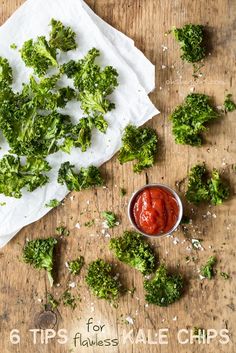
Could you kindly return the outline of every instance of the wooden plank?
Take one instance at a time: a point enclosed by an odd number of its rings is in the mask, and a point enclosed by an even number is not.
[[[156,76],[157,88],[151,95],[152,100],[163,113],[147,124],[156,128],[160,139],[157,165],[147,172],[147,176],[150,182],[163,182],[175,188],[175,182],[184,178],[189,168],[199,161],[205,161],[210,168],[215,167],[221,169],[230,181],[233,195],[235,191],[235,174],[233,167],[235,160],[235,140],[236,118],[235,113],[229,114],[211,125],[206,137],[206,143],[200,148],[194,148],[179,146],[174,143],[168,118],[171,111],[194,87],[196,91],[205,92],[213,97],[217,105],[221,105],[227,89],[236,96],[235,81],[235,27],[236,5],[235,0],[208,0],[204,1],[172,0],[163,1],[159,0],[88,0],[88,4],[106,21],[135,40],[136,44],[156,66]],[[190,228],[190,236],[203,239],[204,252],[188,251],[189,243],[180,229],[174,236],[180,240],[177,246],[171,238],[151,241],[161,261],[166,261],[170,268],[178,266],[180,271],[184,274],[187,283],[184,297],[178,302],[167,308],[145,306],[142,279],[142,275],[117,262],[117,272],[121,273],[121,278],[128,287],[136,286],[134,297],[128,294],[121,298],[118,309],[115,309],[105,302],[96,300],[88,291],[83,279],[79,280],[79,290],[82,300],[77,309],[72,313],[70,309],[59,308],[57,328],[65,328],[72,334],[77,331],[83,332],[86,337],[86,322],[90,316],[105,325],[105,338],[114,338],[122,334],[123,330],[134,329],[136,333],[139,328],[156,331],[160,328],[169,328],[169,345],[124,344],[120,342],[118,348],[77,348],[76,352],[131,352],[136,353],[169,352],[183,353],[205,352],[212,353],[217,351],[231,353],[235,353],[235,288],[234,281],[236,273],[234,264],[236,241],[234,236],[235,222],[235,201],[232,197],[227,203],[218,207],[193,209],[186,204],[186,210],[194,221]],[[126,211],[128,199],[134,190],[146,183],[145,173],[138,176],[132,173],[130,164],[121,167],[115,157],[103,166],[103,171],[107,178],[107,188],[70,195],[65,201],[64,205],[49,213],[46,217],[22,230],[1,252],[0,297],[0,350],[5,353],[12,352],[32,352],[36,350],[28,330],[37,327],[37,315],[44,309],[41,300],[45,300],[48,284],[44,273],[35,271],[20,261],[21,251],[26,238],[44,237],[55,234],[56,226],[63,224],[70,228],[71,236],[62,241],[58,253],[58,281],[61,285],[50,292],[56,296],[60,295],[68,282],[74,280],[68,277],[65,262],[83,253],[87,262],[100,257],[116,262],[108,248],[109,238],[105,238],[101,233],[101,223],[100,212],[107,209],[115,211],[122,220],[121,225],[110,232],[112,237],[116,236],[129,227]],[[188,22],[201,23],[209,27],[213,49],[203,69],[203,76],[195,82],[192,79],[192,66],[180,62],[178,45],[171,36],[164,35],[172,26],[180,26]],[[229,328],[231,341],[227,346],[220,345],[217,339],[209,345],[180,345],[176,338],[177,329],[191,328],[195,326],[218,329]],[[213,281],[200,281],[198,272],[200,265],[214,252],[219,260],[218,271],[230,272],[231,278],[226,281],[218,275]],[[2,24],[24,0],[0,0],[0,19]],[[69,352],[68,347],[54,340],[46,346],[42,344],[37,345],[37,352]],[[12,345],[8,339],[11,329],[20,329],[21,341],[20,345]],[[97,219],[95,226],[87,228],[82,224],[91,219]],[[127,188],[127,195],[123,199],[119,194],[119,187]],[[124,320],[130,316],[134,321],[134,325],[125,325]],[[186,264],[186,256],[196,257],[197,261]],[[74,227],[78,221],[82,225],[80,230]],[[86,274],[83,268],[81,279]],[[163,51],[163,45],[169,49]]]

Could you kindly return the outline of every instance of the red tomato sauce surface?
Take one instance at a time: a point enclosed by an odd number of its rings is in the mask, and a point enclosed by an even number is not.
[[[151,235],[155,235],[163,233],[166,233],[172,229],[176,223],[178,219],[179,213],[179,207],[177,201],[171,193],[167,190],[163,188],[159,187],[148,187],[140,192],[134,202],[133,207],[133,214],[135,222],[138,228],[145,233]]]

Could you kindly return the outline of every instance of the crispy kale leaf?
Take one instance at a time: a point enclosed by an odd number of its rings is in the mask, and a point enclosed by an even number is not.
[[[211,177],[209,181],[208,179],[208,184],[209,190],[210,200],[212,204],[217,205],[222,204],[224,200],[228,199],[230,192],[229,193],[229,188],[222,180],[220,176],[218,171],[214,169]]]
[[[122,146],[119,153],[118,158],[121,164],[123,164],[129,161],[137,160],[137,162],[133,168],[134,172],[139,173],[144,169],[153,166],[155,158],[155,155],[157,151],[157,141],[158,141],[156,133],[153,129],[146,127],[136,127],[132,125],[128,125],[125,130],[122,139]]]
[[[112,274],[112,266],[101,259],[97,259],[95,262],[90,263],[87,274],[85,280],[91,290],[96,297],[110,301],[114,301],[118,299],[121,289],[121,285],[119,281]]]
[[[207,171],[205,165],[197,165],[193,167],[192,167],[189,174],[188,187],[188,189],[186,193],[186,197],[189,202],[197,204],[203,201],[208,201],[209,199],[209,189],[206,181],[206,177]]]
[[[177,274],[173,275],[174,274],[169,274],[164,264],[162,264],[158,269],[153,279],[144,281],[144,287],[146,291],[146,295],[145,298],[148,303],[153,304],[160,306],[167,306],[173,303],[178,300],[181,296],[183,291],[183,280],[181,275]]]
[[[91,166],[87,168],[81,168],[78,174],[74,171],[74,166],[69,163],[70,162],[66,162],[61,165],[61,166],[58,173],[58,183],[62,184],[66,184],[68,190],[80,191],[84,189],[87,189],[94,186],[100,186],[104,184],[101,174],[98,168],[94,166]]]
[[[25,263],[31,264],[34,268],[39,269],[45,269],[47,272],[49,280],[51,287],[53,284],[53,279],[52,275],[53,265],[53,256],[54,248],[58,241],[54,238],[50,237],[51,238],[43,239],[39,239],[28,241],[23,249],[23,259]]]
[[[5,155],[0,161],[0,192],[6,196],[18,198],[22,197],[22,189],[25,188],[32,193],[35,189],[44,185],[48,182],[48,177],[41,173],[51,170],[49,163],[41,159],[35,158],[28,158],[26,164],[22,165],[20,162],[20,158],[12,155]]]
[[[84,264],[84,258],[85,257],[81,256],[79,257],[78,258],[78,259],[68,262],[68,268],[69,272],[73,274],[74,275],[79,275],[80,272]]]
[[[232,99],[232,94],[227,94],[224,102],[224,107],[226,112],[231,112],[235,110],[236,110],[236,105]]]
[[[133,267],[139,271],[144,275],[146,275],[154,272],[156,265],[156,261],[154,253],[150,246],[144,239],[142,235],[136,232],[132,231],[125,231],[122,237],[111,239],[110,244],[110,249],[113,250],[117,258],[121,261]]]
[[[200,271],[201,275],[205,277],[205,278],[212,279],[212,278],[214,275],[214,267],[217,261],[217,260],[215,256],[211,256],[208,260],[206,264],[201,267]]]
[[[52,30],[51,30],[49,43],[51,48],[58,49],[64,52],[74,49],[77,47],[75,39],[76,35],[74,31],[69,27],[65,27],[62,23],[63,22],[52,19],[51,22]]]
[[[193,63],[197,62],[201,60],[205,57],[206,53],[205,47],[203,43],[204,37],[204,27],[201,25],[187,24],[181,28],[175,28],[173,29],[173,33],[176,39],[180,44],[180,45],[182,52],[181,58],[186,61],[192,63]]]
[[[93,47],[84,58],[76,62],[74,61],[70,61],[62,66],[61,70],[70,78],[73,78],[75,87],[79,90],[79,99],[81,103],[81,107],[86,114],[104,114],[111,110],[116,106],[112,103],[106,97],[111,94],[118,85],[118,74],[116,70],[111,66],[107,66],[102,70],[100,66],[95,63],[95,59],[100,55],[100,51]]]
[[[11,67],[7,59],[0,57],[0,84],[8,84],[8,85],[12,84],[13,80],[12,68]]]
[[[200,146],[202,143],[201,133],[206,130],[205,124],[211,120],[218,118],[219,114],[213,109],[209,103],[209,98],[206,94],[193,93],[188,95],[187,96],[183,104],[178,106],[174,111],[170,117],[173,124],[172,131],[175,138],[176,143],[181,144],[185,144],[193,146]]]
[[[22,59],[27,67],[33,67],[35,75],[41,76],[45,75],[47,71],[50,67],[57,67],[58,65],[56,58],[56,49],[51,47],[44,36],[40,36],[34,41],[31,39],[25,42],[21,50],[21,55]]]
[[[116,214],[110,211],[104,211],[103,213],[102,211],[102,216],[105,220],[105,226],[109,228],[113,228],[117,225],[119,224],[118,221]]]
[[[218,205],[220,204],[229,197],[229,188],[222,180],[220,176],[218,171],[214,169],[212,173],[211,177],[208,177],[208,173],[205,165],[197,165],[190,169],[188,184],[188,189],[186,193],[186,197],[188,201],[197,204],[201,202],[206,201],[210,202],[214,205]]]

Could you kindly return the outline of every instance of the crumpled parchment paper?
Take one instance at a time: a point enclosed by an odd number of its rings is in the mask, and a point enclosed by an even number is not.
[[[68,53],[62,53],[58,62],[63,62],[73,59],[82,58],[92,46],[97,48],[102,52],[99,60],[102,65],[112,65],[119,71],[119,86],[111,96],[111,100],[115,102],[117,108],[105,115],[110,127],[105,135],[95,130],[92,137],[92,146],[84,154],[78,149],[74,149],[70,155],[59,151],[47,158],[53,169],[49,172],[50,182],[43,187],[31,192],[23,191],[22,199],[16,199],[0,195],[0,202],[6,202],[6,206],[0,206],[0,247],[4,246],[21,228],[43,217],[51,209],[44,206],[52,199],[62,200],[68,192],[67,187],[57,184],[57,172],[62,162],[69,161],[79,169],[82,166],[86,167],[92,164],[99,166],[111,158],[120,149],[122,131],[129,122],[139,126],[160,112],[153,106],[147,94],[155,88],[155,68],[135,46],[132,40],[106,23],[100,18],[81,0],[27,0],[0,28],[0,55],[8,59],[13,69],[14,79],[13,89],[21,90],[22,82],[27,82],[33,69],[26,68],[17,50],[10,49],[10,45],[14,43],[20,48],[25,40],[42,35],[48,36],[50,29],[49,25],[51,18],[59,19],[66,25],[71,26],[77,35],[78,48]],[[75,123],[83,116],[78,102],[70,102],[62,112],[69,114]],[[0,142],[1,146],[0,157],[7,153],[9,148],[4,138],[0,135]],[[71,81],[64,78],[62,83],[71,85]]]

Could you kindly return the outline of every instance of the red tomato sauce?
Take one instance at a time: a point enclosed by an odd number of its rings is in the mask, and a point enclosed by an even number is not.
[[[136,224],[139,229],[143,232],[150,235],[155,235],[163,233],[166,233],[172,229],[176,223],[178,219],[179,213],[179,207],[177,201],[172,194],[172,193],[165,189],[160,187],[148,187],[140,192],[134,201],[133,208],[133,216]]]

